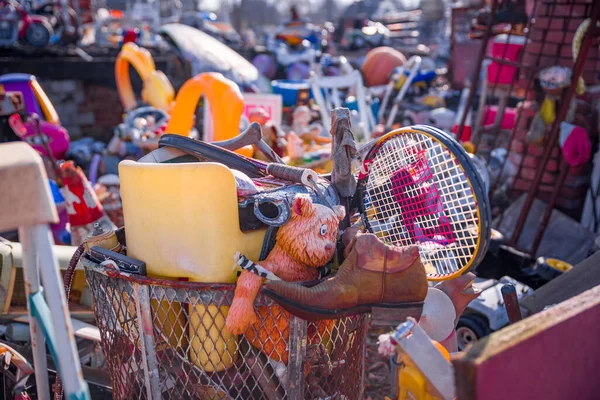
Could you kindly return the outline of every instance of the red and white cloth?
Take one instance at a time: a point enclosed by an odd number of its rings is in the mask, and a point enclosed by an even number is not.
[[[566,122],[562,122],[560,128],[559,141],[563,156],[568,164],[573,167],[585,165],[591,157],[591,142],[586,130],[583,128]]]

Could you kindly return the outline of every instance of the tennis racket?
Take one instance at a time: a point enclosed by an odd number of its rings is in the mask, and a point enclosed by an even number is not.
[[[425,266],[429,280],[436,281],[451,279],[465,273],[479,264],[485,255],[490,240],[491,220],[489,201],[482,180],[464,149],[449,135],[433,127],[417,125],[392,131],[376,141],[364,157],[359,175],[355,198],[365,229],[376,234],[384,241],[396,246],[418,245],[422,261]]]

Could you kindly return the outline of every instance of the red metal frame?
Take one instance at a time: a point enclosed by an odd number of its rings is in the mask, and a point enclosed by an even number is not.
[[[526,41],[516,63],[492,57],[486,55],[491,25],[487,27],[479,57],[479,61],[475,77],[479,77],[483,61],[487,59],[505,65],[516,67],[515,77],[510,85],[502,85],[495,82],[488,85],[488,92],[493,98],[499,87],[512,98],[520,101],[536,99],[540,94],[535,89],[537,73],[543,68],[557,64],[573,67],[572,83],[557,104],[557,115],[554,123],[546,134],[543,147],[536,156],[542,155],[535,168],[534,181],[527,181],[527,196],[514,231],[509,241],[512,246],[517,244],[534,201],[540,192],[549,162],[558,149],[558,139],[560,123],[565,119],[570,102],[574,95],[577,80],[583,72],[589,74],[593,72],[590,66],[597,66],[600,62],[598,56],[587,57],[592,42],[600,33],[596,27],[600,6],[600,2],[577,0],[534,0],[530,21],[525,32]],[[571,169],[560,159],[558,168],[559,172],[552,191],[546,190],[542,193],[548,204],[532,245],[528,250],[532,255],[537,252],[554,207],[560,199],[561,190]],[[591,17],[591,27],[585,37],[575,64],[570,56],[572,36],[583,16]],[[497,115],[496,123],[491,128],[481,128],[474,131],[472,140],[477,147],[484,136],[494,141],[490,148],[499,146],[499,139],[506,140],[506,133],[501,135],[498,123],[502,115]],[[515,117],[515,123],[508,136],[508,150],[523,132],[523,115],[528,115],[524,107]],[[519,161],[512,189],[513,193],[518,190],[516,183],[523,171],[525,159],[530,156],[529,147],[526,142],[525,151]],[[490,194],[495,193],[509,157],[506,157],[500,169],[501,172],[491,184]],[[478,79],[474,79],[466,110],[470,110],[478,84]],[[463,131],[467,116],[466,111],[458,128],[457,136],[459,141]],[[584,60],[587,67],[584,71]],[[497,4],[492,4],[493,9]]]

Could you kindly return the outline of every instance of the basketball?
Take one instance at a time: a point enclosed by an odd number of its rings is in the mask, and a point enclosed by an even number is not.
[[[405,56],[401,52],[389,47],[378,47],[368,52],[366,56],[365,61],[362,67],[362,72],[366,82],[365,83],[367,87],[383,85],[387,84],[390,76],[394,68],[401,66],[407,61]]]

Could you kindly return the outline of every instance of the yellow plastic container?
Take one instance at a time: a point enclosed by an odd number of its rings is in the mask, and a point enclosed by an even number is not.
[[[236,186],[234,177],[230,170],[220,163],[154,163],[125,160],[119,164],[119,172],[127,240],[128,256],[145,261],[148,275],[175,278],[184,277],[196,282],[234,283],[236,279],[233,269],[234,255],[238,251],[253,259],[258,259],[265,234],[264,230],[241,233],[239,223]],[[198,366],[208,371],[220,370],[230,367],[236,358],[227,355],[226,348],[234,355],[237,347],[237,338],[225,330],[224,323],[229,307],[197,305],[189,310],[190,327],[189,331],[190,357]],[[199,322],[207,318],[213,319],[217,315],[214,329],[208,330],[201,328],[212,324]],[[170,318],[176,334],[176,325],[184,322]],[[153,308],[155,312],[159,312],[160,305],[156,304]]]
[[[184,329],[186,322],[184,307],[181,303],[170,302],[166,300],[159,301],[155,299],[151,299],[151,306],[156,325],[162,328],[162,335],[168,342],[170,347],[183,353],[187,349],[188,343],[188,339],[187,334],[184,334]],[[150,275],[151,277],[160,279],[175,280],[175,278],[160,276]],[[157,351],[163,350],[158,345],[157,346]]]
[[[189,356],[191,361],[200,366],[207,372],[221,371],[228,368],[237,361],[237,336],[232,334],[226,330],[225,320],[230,307],[224,306],[218,307],[214,305],[197,305],[190,313],[190,328],[191,350]],[[214,337],[218,340],[213,341]]]

